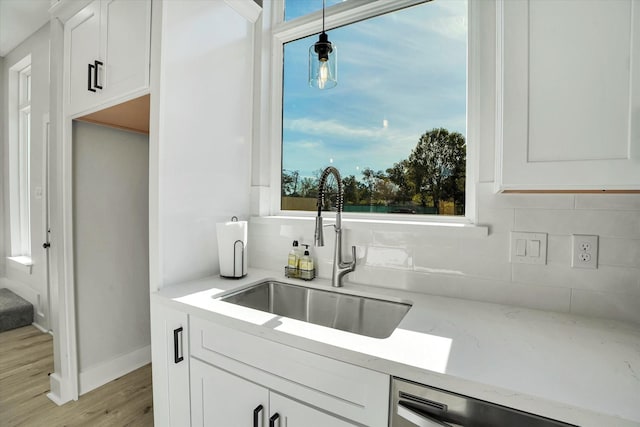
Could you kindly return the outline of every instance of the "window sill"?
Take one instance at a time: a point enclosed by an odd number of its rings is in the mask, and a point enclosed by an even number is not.
[[[7,265],[12,268],[26,274],[30,275],[32,271],[33,262],[31,258],[27,256],[15,256],[13,257],[7,257],[8,262]]]
[[[343,214],[342,221],[344,228],[362,229],[397,230],[425,233],[433,236],[459,238],[481,238],[489,235],[489,226],[473,224],[461,219],[453,218],[449,220],[438,221],[433,219],[417,220],[405,217],[396,219],[364,218],[360,217],[352,218]],[[277,224],[297,222],[307,222],[313,231],[314,215],[297,214],[252,217],[250,221],[260,224]],[[335,216],[330,212],[322,212],[325,219],[325,224],[331,224]]]

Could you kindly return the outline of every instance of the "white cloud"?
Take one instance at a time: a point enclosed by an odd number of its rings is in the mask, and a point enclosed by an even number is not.
[[[372,129],[352,127],[338,122],[337,120],[319,120],[307,117],[295,119],[285,120],[283,125],[285,129],[304,133],[312,135],[322,135],[328,137],[351,138],[367,138],[380,137],[385,129]]]

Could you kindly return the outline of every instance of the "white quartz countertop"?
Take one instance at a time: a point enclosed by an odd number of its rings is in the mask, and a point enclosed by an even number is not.
[[[294,347],[388,374],[585,427],[640,426],[640,328],[636,325],[522,308],[346,283],[341,292],[412,303],[412,307],[392,335],[385,339],[371,338],[312,324],[219,301],[217,297],[268,278],[299,285],[334,290],[326,280],[316,279],[310,282],[286,279],[278,272],[251,269],[246,277],[236,280],[213,277],[164,288],[151,296],[154,301],[173,306],[190,314]]]

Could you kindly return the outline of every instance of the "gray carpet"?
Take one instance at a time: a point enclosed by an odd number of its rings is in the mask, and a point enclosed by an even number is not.
[[[0,332],[29,325],[33,322],[33,307],[29,302],[18,296],[8,289],[2,288],[0,291]]]

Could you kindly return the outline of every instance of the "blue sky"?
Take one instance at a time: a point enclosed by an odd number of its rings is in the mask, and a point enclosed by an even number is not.
[[[338,168],[343,176],[352,175],[361,178],[360,171],[366,167],[382,171],[408,156],[425,131],[440,126],[466,135],[466,50],[467,24],[465,0],[438,0],[348,26],[327,31],[329,40],[336,44],[338,51],[338,87],[323,91],[308,87],[308,49],[317,39],[317,35],[285,44],[283,127],[283,169],[298,170],[301,176],[312,176],[313,171],[332,165]],[[287,0],[287,15],[297,15],[320,9],[323,2],[306,0]],[[339,0],[328,0],[326,5],[335,4]]]

